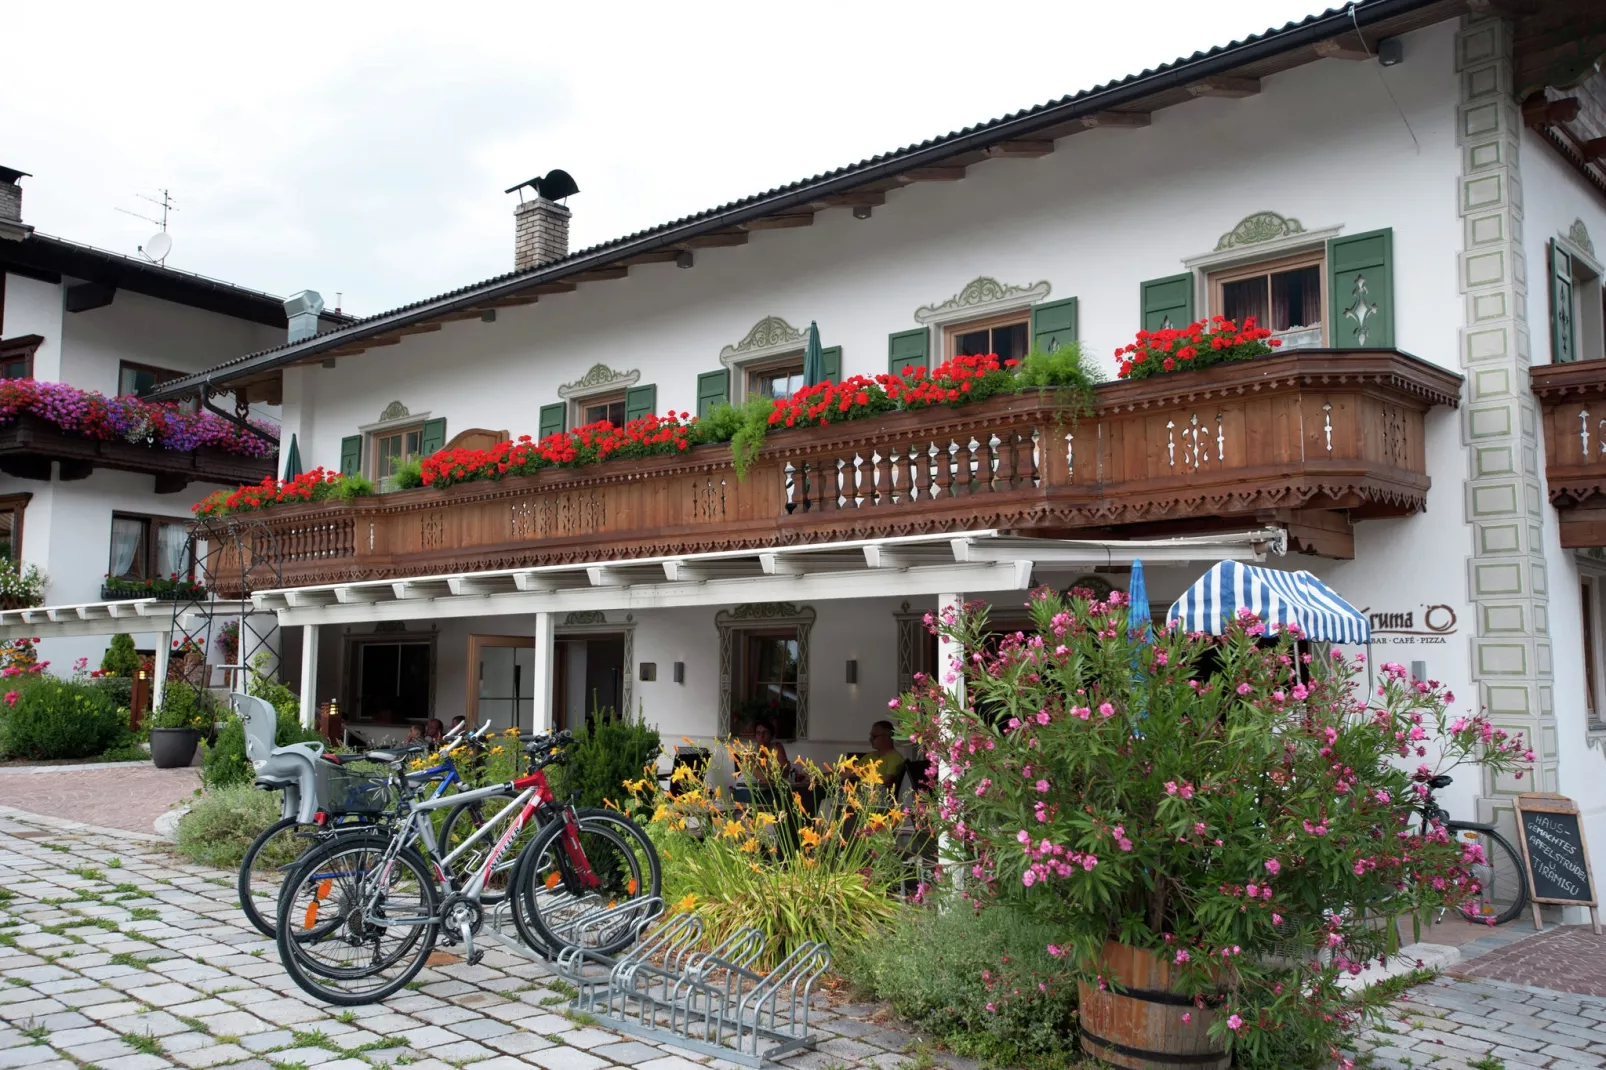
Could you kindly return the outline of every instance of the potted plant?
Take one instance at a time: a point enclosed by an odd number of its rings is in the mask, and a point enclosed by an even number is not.
[[[178,768],[190,766],[200,739],[212,731],[215,719],[215,703],[208,692],[183,681],[170,681],[166,687],[162,703],[145,721],[149,729],[152,762],[158,768]]]
[[[20,567],[15,561],[0,559],[0,609],[13,609],[34,607],[43,604],[45,590],[49,582],[47,574],[36,565],[30,564]]]
[[[1201,369],[1218,364],[1249,360],[1270,354],[1283,343],[1249,315],[1241,325],[1220,315],[1206,320],[1195,321],[1181,328],[1163,328],[1155,331],[1139,330],[1134,342],[1115,350],[1119,378],[1126,380],[1145,378],[1155,375]]]
[[[933,680],[918,678],[915,690],[894,702],[907,732],[942,769],[934,815],[962,869],[966,892],[982,909],[1029,912],[1063,934],[1047,948],[1080,983],[1082,1048],[1118,1066],[1308,1067],[1334,1060],[1360,1009],[1337,985],[1396,949],[1395,920],[1464,901],[1476,891],[1473,853],[1434,823],[1423,835],[1416,807],[1429,777],[1465,762],[1520,776],[1532,753],[1480,714],[1450,712],[1455,700],[1434,681],[1408,681],[1403,667],[1385,663],[1377,696],[1354,689],[1355,661],[1298,653],[1295,634],[1269,635],[1256,619],[1242,614],[1221,639],[1168,627],[1134,628],[1121,591],[1100,600],[1039,589],[1030,598],[1033,628],[999,638],[988,633],[985,608],[971,607],[928,622],[963,652],[943,676],[963,675],[963,703]]]

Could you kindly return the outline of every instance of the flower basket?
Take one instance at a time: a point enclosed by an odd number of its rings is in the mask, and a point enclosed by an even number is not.
[[[0,593],[0,610],[11,610],[31,608],[38,604],[36,600],[30,599],[24,596],[6,593]]]

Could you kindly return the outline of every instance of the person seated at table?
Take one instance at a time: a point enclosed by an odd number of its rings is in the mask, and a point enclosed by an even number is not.
[[[444,728],[441,721],[437,718],[431,717],[425,723],[423,735],[429,745],[437,747],[441,744],[444,736]]]
[[[453,718],[451,727],[454,731],[466,727],[466,715],[458,715]]]
[[[789,775],[791,768],[791,761],[783,744],[775,740],[775,729],[773,723],[767,719],[761,718],[754,722],[752,731],[754,747],[761,761],[767,760],[783,775]]]
[[[414,722],[409,728],[407,736],[402,746],[410,746],[416,744],[424,743],[424,736],[422,727]]]
[[[878,720],[871,726],[869,741],[873,748],[872,756],[877,762],[881,784],[888,789],[895,791],[904,772],[906,761],[904,755],[895,748],[893,735],[894,727],[889,720]]]

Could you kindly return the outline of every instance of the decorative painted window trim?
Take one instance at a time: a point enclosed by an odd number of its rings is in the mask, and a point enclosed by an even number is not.
[[[562,623],[554,624],[554,636],[559,637],[593,634],[623,634],[623,650],[620,716],[631,716],[635,715],[633,688],[636,672],[634,657],[634,635],[637,624],[632,614],[627,614],[623,623],[609,623],[605,611],[579,611],[566,614]],[[558,711],[553,710],[554,719],[558,716]]]
[[[561,385],[556,392],[562,400],[577,400],[623,390],[636,384],[641,376],[640,370],[618,371],[598,362],[579,380]]]
[[[1268,241],[1282,239],[1305,233],[1305,229],[1299,220],[1270,211],[1260,211],[1248,215],[1232,229],[1221,236],[1215,248],[1219,252],[1238,247],[1261,244]]]
[[[357,430],[365,435],[418,425],[430,419],[430,412],[413,413],[398,400],[390,403],[381,414],[376,422],[359,426]]]
[[[1595,256],[1595,250],[1586,226],[1580,218],[1575,218],[1565,237],[1577,248],[1587,254],[1591,258]]]
[[[1344,228],[1342,224],[1314,230],[1302,230],[1248,244],[1239,244],[1198,255],[1182,260],[1184,267],[1199,273],[1264,260],[1269,260],[1323,246],[1330,240],[1341,235]]]
[[[807,343],[807,333],[793,327],[780,316],[769,315],[758,321],[740,341],[723,347],[719,355],[720,364],[726,367],[741,367],[757,362],[803,350]]]
[[[772,631],[790,627],[796,629],[798,645],[796,739],[808,739],[808,716],[810,633],[817,616],[813,607],[784,602],[742,604],[715,614],[715,621],[719,639],[720,658],[719,681],[718,735],[728,739],[732,730],[732,694],[735,663],[734,649],[736,636],[751,631]]]
[[[1051,284],[1045,280],[1022,286],[1001,283],[997,278],[982,276],[971,281],[952,297],[938,304],[919,307],[914,314],[914,320],[922,325],[940,327],[1031,307],[1049,296],[1052,290]]]

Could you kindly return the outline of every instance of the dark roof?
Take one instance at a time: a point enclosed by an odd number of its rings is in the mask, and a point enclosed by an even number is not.
[[[584,249],[538,267],[512,272],[390,310],[306,339],[226,361],[213,368],[163,385],[151,396],[166,399],[194,393],[202,385],[257,374],[322,353],[549,284],[744,223],[802,207],[825,197],[842,194],[918,167],[937,165],[959,154],[1031,136],[1085,116],[1108,111],[1214,76],[1242,70],[1292,51],[1383,24],[1390,26],[1405,16],[1437,7],[1445,19],[1465,8],[1453,0],[1364,0],[1350,7],[1334,9],[1105,84],[801,180]]]
[[[69,278],[116,288],[281,329],[287,326],[282,297],[49,235],[34,232],[19,241],[0,240],[0,270],[52,282]],[[356,318],[336,313],[325,313],[323,318],[334,326],[354,323]]]

